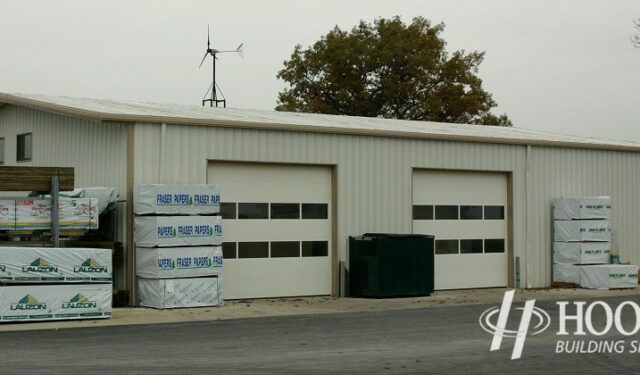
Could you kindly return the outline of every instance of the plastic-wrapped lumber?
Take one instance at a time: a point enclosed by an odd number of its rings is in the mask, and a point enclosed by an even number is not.
[[[581,269],[581,280],[580,284],[583,288],[598,289],[636,288],[638,285],[638,265],[626,265],[608,264],[606,265],[599,265],[583,266]]]
[[[94,198],[60,198],[59,203],[59,229],[98,229],[98,201]],[[15,200],[16,210],[16,218],[15,229],[22,230],[51,229],[51,199],[47,198],[30,198]]]
[[[112,283],[112,255],[110,249],[72,248],[3,247],[0,250],[0,281],[7,282],[44,282],[49,283],[53,282],[68,283]]]
[[[552,200],[553,212],[553,216],[555,220],[569,220],[592,219],[611,219],[611,198],[608,196],[600,196],[598,197],[575,197],[557,198]]]
[[[580,285],[580,268],[584,266],[575,265],[553,264],[553,282],[563,282],[576,284]]]
[[[16,222],[15,210],[16,210],[15,200],[0,200],[0,230],[14,230]]]
[[[170,308],[213,306],[218,306],[223,304],[222,291],[222,278],[218,277],[206,277],[204,278],[155,279],[138,278],[138,297],[140,306],[162,309]]]
[[[169,247],[192,246],[202,246],[221,245],[222,239],[222,228],[220,216],[136,216],[134,220],[134,240],[137,247]]]
[[[68,284],[66,285],[16,285],[0,287],[0,322],[56,320],[110,318],[112,314],[112,284]]]
[[[200,184],[141,184],[134,187],[134,213],[137,215],[161,215],[165,214],[174,215],[200,215],[215,214],[220,212],[220,190],[216,187],[212,185]]]
[[[596,241],[611,242],[611,230],[609,220],[583,220],[561,221],[556,220],[554,223],[554,241],[565,242]]]
[[[195,247],[178,247],[156,248],[148,248],[140,247],[136,248],[136,275],[143,278],[158,279],[215,276],[221,274],[223,265],[222,248],[219,246],[199,246]]]
[[[606,264],[610,263],[610,242],[553,242],[553,259],[554,263],[565,264]]]

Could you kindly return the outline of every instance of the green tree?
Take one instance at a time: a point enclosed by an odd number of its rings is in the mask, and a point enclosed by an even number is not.
[[[288,83],[288,87],[279,93],[276,110],[432,121],[507,126],[513,125],[506,114],[496,116],[489,111],[497,105],[491,94],[482,89],[482,80],[477,76],[478,68],[484,57],[484,52],[473,51],[467,54],[463,49],[450,54],[445,50],[446,43],[440,36],[445,24],[431,25],[430,21],[422,17],[414,18],[411,24],[405,25],[398,16],[390,19],[378,19],[372,25],[362,21],[348,33],[336,27],[312,46],[304,50],[299,44],[276,76]]]

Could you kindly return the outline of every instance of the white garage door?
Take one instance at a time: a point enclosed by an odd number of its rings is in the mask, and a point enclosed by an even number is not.
[[[489,287],[502,287],[507,285],[507,175],[500,173],[452,172],[447,171],[413,171],[413,232],[419,234],[431,234],[435,236],[435,290],[449,289]]]
[[[327,295],[331,293],[331,171],[328,167],[210,162],[208,168],[208,183],[219,186],[221,190],[221,209],[223,217],[224,296],[228,299],[312,295]]]

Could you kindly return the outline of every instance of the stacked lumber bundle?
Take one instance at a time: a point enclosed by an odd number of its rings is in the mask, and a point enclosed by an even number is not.
[[[110,318],[112,313],[112,277],[113,271],[111,249],[69,248],[4,247],[0,249],[0,280],[3,284],[0,288],[0,322]]]
[[[599,197],[582,197],[560,198],[553,200],[553,228],[554,232],[553,255],[553,281],[557,283],[571,283],[586,288],[600,289],[623,288],[635,288],[638,283],[638,267],[634,265],[611,264],[611,198],[607,196]]]
[[[221,196],[217,187],[209,185],[137,185],[134,190],[134,238],[136,253],[136,272],[138,284],[138,301],[141,306],[157,308],[172,308],[223,305],[221,273],[223,262],[221,245],[222,241],[222,229],[219,204]]]
[[[33,198],[17,199],[0,199],[0,230],[44,230],[52,228],[51,221],[51,216],[52,210],[50,198]],[[95,198],[60,198],[58,206],[59,229],[81,229],[86,230],[98,228],[98,200]]]

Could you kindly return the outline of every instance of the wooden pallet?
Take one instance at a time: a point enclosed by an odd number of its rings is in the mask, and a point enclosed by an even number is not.
[[[8,230],[6,231],[0,231],[0,234],[4,234],[8,236],[38,236],[51,237],[53,233],[49,230]],[[79,237],[83,236],[87,233],[88,229],[60,229],[59,232],[60,237]]]
[[[10,191],[14,192],[21,191],[32,191],[49,192],[51,189],[51,176],[57,176],[59,180],[59,191],[70,191],[74,189],[74,168],[70,167],[48,167],[8,166],[0,166],[0,191]]]

